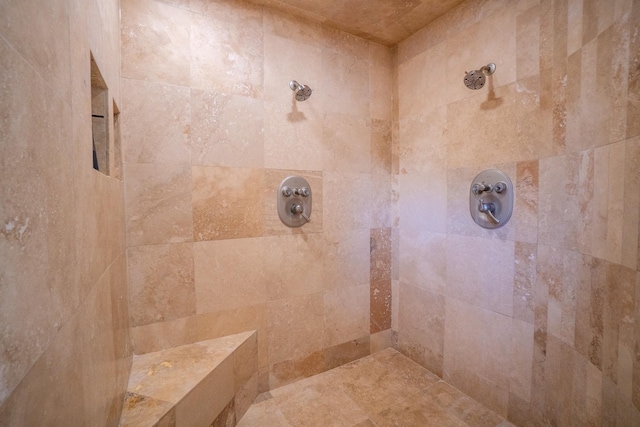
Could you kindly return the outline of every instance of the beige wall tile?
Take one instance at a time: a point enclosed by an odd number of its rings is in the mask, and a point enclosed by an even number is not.
[[[127,250],[127,266],[131,324],[135,327],[151,323],[177,319],[195,315],[196,303],[196,298],[194,274],[194,264],[193,243],[172,244],[132,247]]]
[[[392,150],[392,124],[390,120],[371,119],[371,173],[382,174],[391,174]]]
[[[251,7],[243,8],[241,13],[222,3],[211,3],[212,11],[207,15],[192,14],[190,21],[190,81],[193,88],[261,98],[263,93],[263,40],[261,15],[258,9]]]
[[[164,164],[168,163],[189,164],[191,153],[191,113],[192,109],[188,88],[138,80],[122,79],[123,93],[123,101],[121,110],[122,124],[122,137],[125,142],[124,147],[124,161],[128,163],[145,163]]]
[[[191,52],[190,43],[191,33],[189,23],[191,16],[189,12],[156,0],[127,0],[122,2],[122,18],[121,29],[122,51],[122,76],[128,78],[154,81],[177,85],[188,86],[190,79],[190,64]]]
[[[263,102],[249,97],[191,89],[191,132],[192,136],[191,151],[191,165],[261,168],[264,161],[263,134],[264,123]]]
[[[400,341],[400,347],[403,352],[411,355],[412,351],[419,351],[418,361],[434,372],[441,373],[444,355],[445,333],[445,296],[402,283],[399,285],[398,330]]]
[[[3,24],[2,34],[7,43],[11,44],[14,48],[26,61],[32,65],[36,73],[56,91],[58,96],[65,102],[70,103],[71,88],[69,78],[71,72],[70,61],[70,29],[68,24],[69,8],[68,2],[62,1],[52,1],[44,5],[31,1],[22,2],[10,1],[0,6],[0,13],[3,17]]]
[[[193,240],[193,223],[191,207],[191,167],[187,165],[166,165],[160,166],[152,164],[126,164],[125,169],[125,201],[126,205],[128,246],[151,244],[184,242]]]
[[[420,115],[428,106],[441,106],[446,105],[447,99],[446,92],[447,82],[445,73],[435,72],[425,76],[425,70],[429,70],[432,63],[446,64],[446,43],[441,43],[414,57],[398,66],[398,86],[399,117],[403,119],[413,115]]]
[[[187,317],[169,321],[158,322],[131,328],[131,337],[134,354],[143,354],[192,343],[198,341],[197,323],[194,317]]]
[[[369,77],[368,50],[367,45],[365,60],[361,60],[350,55],[333,51],[323,50],[322,65],[323,76],[322,85],[324,89],[319,95],[325,113],[347,114],[365,118],[369,118],[370,108]]]
[[[424,173],[400,175],[398,179],[398,209],[401,214],[399,225],[401,229],[421,229],[432,232],[446,232],[447,214],[447,190],[446,175],[443,169],[437,168]]]
[[[539,56],[540,16],[540,7],[536,5],[517,14],[516,19],[516,47],[515,51],[516,59],[516,73],[517,79],[521,79],[539,74],[540,66]]]
[[[514,252],[514,242],[472,237],[455,236],[449,235],[446,242],[446,263],[447,281],[446,288],[447,296],[454,297],[479,307],[508,316],[513,315]]]
[[[198,314],[213,312],[264,303],[267,299],[267,281],[265,243],[260,239],[234,239],[204,242],[197,242],[194,247],[196,305]],[[239,259],[252,268],[238,268]]]
[[[261,256],[263,258],[262,265],[264,272],[268,299],[272,300],[301,295],[312,294],[323,291],[324,285],[324,278],[323,255],[324,242],[321,235],[317,234],[266,237],[261,240],[264,250]]]
[[[264,166],[268,168],[311,170],[322,171],[324,162],[321,153],[324,147],[323,138],[323,118],[322,107],[317,99],[312,98],[304,102],[289,101],[280,103],[271,101],[265,101],[264,140]],[[290,90],[285,87],[279,90]]]
[[[260,169],[209,167],[194,166],[192,170],[193,178],[193,234],[194,240],[201,241],[263,236],[263,224],[262,191],[264,184],[264,171]]]
[[[268,316],[269,362],[271,364],[303,357],[321,349],[325,341],[324,310],[323,294],[312,294],[303,296],[293,297],[271,301],[267,305]]]
[[[337,172],[323,172],[323,198],[324,208],[323,219],[324,231],[331,236],[339,235],[346,231],[367,229],[371,228],[371,181],[368,174]],[[349,206],[345,208],[345,200],[349,200]]]
[[[372,128],[370,120],[362,117],[345,114],[326,113],[323,122],[323,135],[324,149],[322,154],[324,170],[332,172],[353,173],[371,173],[371,156],[372,152],[371,141]]]
[[[472,25],[459,32],[450,32],[446,42],[448,54],[445,61],[447,69],[446,77],[447,99],[451,101],[470,97],[472,92],[467,89],[462,82],[466,72],[479,69],[491,62],[496,64],[497,70],[488,80],[487,85],[492,85],[496,89],[513,83],[516,79],[516,32],[515,3],[511,2],[504,6],[499,11]]]
[[[441,168],[447,165],[447,139],[446,135],[447,117],[447,109],[443,106],[429,106],[422,115],[412,114],[400,121],[399,136],[400,140],[399,149],[399,164],[401,173],[423,173],[435,168]]]
[[[370,311],[369,300],[369,284],[359,285],[339,288],[329,291],[324,294],[324,325],[325,329],[324,336],[324,347],[330,347],[347,341],[356,339],[369,334]]]
[[[399,274],[400,282],[438,294],[444,294],[446,287],[446,273],[447,269],[446,256],[446,234],[425,232],[420,229],[401,229],[399,233],[399,250],[402,254],[399,260]]]
[[[325,235],[324,250],[323,249],[324,261],[324,285],[325,289],[331,289],[365,284],[370,282],[370,229],[345,232],[340,236],[335,238]]]
[[[378,55],[370,61],[369,70],[369,91],[371,104],[370,111],[370,115],[373,119],[386,120],[392,120],[393,116],[393,105],[394,101],[393,82],[393,71],[391,61],[387,56],[391,56],[389,48],[371,43],[371,46],[375,46],[383,52],[375,54]],[[382,58],[377,60],[378,56]]]

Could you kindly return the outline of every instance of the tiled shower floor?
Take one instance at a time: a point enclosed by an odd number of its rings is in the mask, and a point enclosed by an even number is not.
[[[513,427],[509,422],[440,379],[436,376],[393,349],[388,349],[332,370],[265,393],[259,396],[238,424],[238,427],[354,427],[435,427],[464,426]]]

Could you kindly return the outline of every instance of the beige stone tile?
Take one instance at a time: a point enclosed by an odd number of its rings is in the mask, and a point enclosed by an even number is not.
[[[447,110],[445,106],[427,106],[422,112],[410,115],[400,120],[399,125],[400,144],[399,148],[400,164],[400,173],[425,173],[435,168],[439,169],[447,165],[447,140],[446,136],[447,116]]]
[[[323,39],[323,50],[339,54],[362,61],[364,63],[369,61],[369,47],[371,43],[358,35],[354,35],[329,25],[323,25],[322,29]],[[325,7],[332,9],[341,6],[340,2],[335,0],[329,0],[333,4],[326,3]]]
[[[191,89],[191,96],[191,164],[196,165],[258,168],[263,166],[264,153],[263,142],[263,102],[249,97]]]
[[[284,102],[264,101],[265,106],[264,135],[264,166],[270,168],[323,171],[323,156],[318,154],[323,151],[323,112],[318,100],[312,98],[304,102],[298,102],[291,100]],[[289,90],[288,83],[281,90]]]
[[[263,200],[262,193],[264,186],[264,171],[259,169],[192,166],[193,208],[193,219],[194,223],[193,234],[194,240],[199,241],[226,239],[233,239],[263,236]]]
[[[540,243],[557,247],[564,247],[564,235],[566,223],[564,213],[567,202],[564,190],[567,184],[566,169],[566,158],[563,156],[541,159],[539,163],[539,172],[538,241]]]
[[[448,168],[475,167],[532,159],[530,151],[535,147],[530,146],[526,138],[518,139],[516,134],[517,128],[516,104],[517,92],[516,84],[510,84],[503,86],[496,86],[493,91],[486,87],[469,95],[459,101],[448,104],[447,111],[447,150]],[[460,80],[456,79],[456,83],[466,91],[472,92],[464,86],[461,75]],[[473,127],[468,125],[474,123]]]
[[[119,425],[125,427],[132,427],[142,425],[152,419],[172,420],[175,426],[175,412],[174,405],[171,403],[145,396],[130,392],[127,392],[123,405],[124,409]],[[164,425],[161,421],[158,425]]]
[[[446,43],[441,43],[412,58],[398,66],[398,99],[399,117],[403,119],[423,114],[427,110],[446,105],[448,99],[446,90],[447,86],[446,73],[434,72],[425,77],[425,70],[429,70],[432,64],[446,64],[447,58]],[[463,73],[459,79],[462,81]]]
[[[370,114],[369,71],[368,61],[359,59],[354,56],[323,49],[322,58],[322,67],[323,77],[321,86],[324,90],[317,94],[322,103],[325,114],[332,113],[355,116],[368,119]],[[368,57],[368,45],[365,56]]]
[[[122,76],[126,78],[155,81],[177,85],[188,86],[190,81],[190,64],[191,52],[190,43],[191,33],[190,26],[191,14],[184,10],[164,3],[151,0],[128,0],[123,2],[122,7],[121,39],[122,43]]]
[[[62,101],[6,41],[0,41],[0,94],[3,100],[0,111],[3,120],[0,149],[3,165],[0,172],[2,205],[0,209],[0,255],[2,259],[2,282],[3,294],[0,318],[5,328],[0,345],[7,350],[0,358],[3,368],[0,373],[0,401],[4,401],[50,343],[64,321],[78,306],[81,299],[112,260],[96,259],[100,270],[89,284],[79,281],[78,266],[83,273],[90,269],[84,259],[76,264],[76,222],[79,217],[74,196],[73,167],[74,154],[71,121],[59,121],[61,114],[68,118],[72,113],[68,105]],[[25,11],[7,11],[3,4],[3,19]],[[15,9],[32,8],[29,4],[15,4]],[[43,149],[42,145],[45,140],[50,144],[49,149]],[[110,247],[100,251],[101,255],[109,253]],[[48,307],[44,311],[35,307]],[[41,18],[34,15],[34,21]],[[59,6],[47,5],[55,9]]]
[[[445,233],[447,228],[447,177],[444,169],[435,168],[427,172],[402,175],[398,176],[398,190],[399,194],[397,202],[398,209],[401,214],[399,225],[401,229],[422,229],[426,231]]]
[[[62,1],[54,1],[43,4],[33,1],[12,1],[3,3],[0,7],[3,25],[2,36],[27,62],[31,64],[36,73],[51,87],[55,90],[63,101],[70,102],[71,93],[69,77],[71,72],[70,65],[70,31],[68,23],[69,9],[69,3]]]
[[[539,56],[540,32],[540,7],[536,5],[516,15],[516,47],[515,51],[516,57],[516,75],[518,80],[539,74],[540,66]]]
[[[79,309],[74,320],[82,326],[77,337],[79,347],[78,352],[81,362],[80,366],[76,366],[81,376],[83,384],[84,414],[84,420],[107,419],[114,399],[118,397],[113,393],[118,388],[117,393],[123,393],[126,387],[116,383],[116,372],[113,323],[113,313],[111,293],[111,271],[108,270],[95,285]],[[124,277],[119,277],[120,281]]]
[[[511,318],[466,303],[452,298],[447,298],[446,305],[447,321],[445,325],[444,354],[444,364],[445,380],[500,414],[505,413],[507,408],[507,391],[509,379]]]
[[[420,229],[400,229],[399,236],[399,249],[401,253],[399,260],[399,278],[401,283],[406,284],[440,294],[444,294],[446,287],[446,234],[425,232]]]
[[[533,363],[533,342],[534,326],[531,324],[513,318],[511,326],[510,360],[509,381],[509,393],[517,395],[525,401],[530,401],[532,384],[532,376],[531,367]]]
[[[268,317],[269,360],[271,364],[293,359],[297,359],[319,350],[323,347],[324,339],[324,304],[322,294],[313,294],[271,301],[267,303]]]
[[[206,242],[198,242],[194,246],[195,284],[196,305],[198,314],[221,311],[264,303],[267,299],[267,290],[265,262],[265,247],[263,241],[259,239],[234,239]],[[244,263],[253,268],[238,268],[238,259],[242,259]]]
[[[262,239],[263,251],[263,260],[261,265],[264,270],[268,300],[272,300],[301,295],[317,293],[323,290],[324,284],[323,252],[324,242],[321,235],[317,233],[306,235],[297,235],[266,237]]]
[[[266,31],[264,39],[264,93],[265,99],[279,105],[297,105],[301,111],[307,111],[312,104],[316,111],[321,111],[322,104],[319,96],[325,89],[322,74],[322,49],[295,37],[285,37],[273,35]],[[294,94],[289,85],[292,79],[303,85],[308,85],[313,91],[311,98],[304,102],[294,102]]]
[[[515,232],[516,240],[523,242],[536,243],[538,235],[538,210],[539,188],[539,169],[537,160],[529,162],[519,162],[516,166],[515,188],[516,192],[514,203],[514,210],[512,218],[515,224]]]
[[[303,17],[300,15],[293,15],[285,10],[277,9],[277,4],[269,0],[263,1],[268,7],[263,8],[263,24],[265,37],[272,36],[278,36],[287,39],[294,40],[307,45],[320,48],[324,46],[323,41],[324,37],[322,24],[310,17]]]
[[[350,427],[367,419],[367,415],[362,410],[349,396],[339,389],[331,390],[324,390],[316,385],[312,385],[301,389],[297,394],[275,398],[281,411],[292,425],[326,426],[330,425]]]
[[[7,425],[27,423],[33,425],[52,422],[58,424],[72,423],[77,426],[86,423],[85,416],[84,399],[77,397],[84,394],[84,383],[81,369],[83,356],[81,352],[82,346],[76,338],[83,332],[77,318],[72,318],[59,332],[48,348],[34,364],[10,396],[5,396],[0,411],[0,422]],[[57,391],[61,380],[64,384],[64,392],[51,393],[53,389]]]
[[[392,329],[388,329],[375,333],[371,333],[370,338],[370,353],[372,354],[386,349],[392,347]]]
[[[268,383],[269,387],[273,392],[274,396],[289,392],[289,387],[297,389],[303,387],[307,382],[315,379],[317,375],[325,371],[325,359],[324,357],[325,351],[319,350],[302,357],[272,364],[269,368],[268,377]]]
[[[322,172],[291,170],[281,170],[267,169],[264,171],[265,177],[263,193],[264,217],[264,232],[265,236],[278,235],[303,235],[323,232],[323,176]],[[302,177],[308,182],[312,193],[311,199],[312,203],[310,217],[311,221],[300,227],[292,228],[285,225],[281,222],[277,210],[277,205],[278,191],[283,180],[288,177],[293,175]]]
[[[363,337],[352,340],[334,346],[323,348],[324,368],[330,370],[344,365],[370,355],[370,335],[366,335]]]
[[[570,346],[557,339],[550,337],[547,343],[547,362],[545,366],[547,382],[546,388],[547,392],[547,415],[550,421],[559,424],[569,424],[572,416],[570,401],[572,395],[574,356]]]
[[[354,173],[371,173],[372,137],[371,121],[366,117],[347,114],[326,113],[323,122],[323,141],[324,147],[322,154],[324,170],[331,172]]]
[[[206,425],[212,423],[216,418],[233,399],[234,393],[233,360],[229,357],[225,359],[212,371],[176,405],[176,425]]]
[[[257,370],[254,375],[237,391],[234,397],[233,410],[236,413],[233,415],[234,421],[242,418],[242,417],[251,406],[258,394],[259,384],[259,374]],[[227,417],[233,417],[230,413]]]
[[[323,172],[323,197],[324,211],[323,224],[325,235],[338,236],[347,231],[369,229],[371,228],[372,208],[371,196],[372,192],[370,176],[366,174],[337,172]],[[345,209],[345,200],[349,201],[349,208]]]
[[[260,8],[244,3],[240,9],[234,9],[239,3],[233,5],[217,2],[209,2],[206,15],[191,14],[190,41],[190,79],[192,88],[260,98],[263,94],[263,65],[264,60],[262,22]]]
[[[480,307],[509,316],[513,315],[514,251],[514,242],[490,239],[449,235],[446,244],[447,296],[454,297]],[[490,271],[485,267],[491,265]]]
[[[447,26],[449,23],[450,15],[446,14],[431,22],[429,25],[418,28],[416,32],[400,42],[397,46],[397,63],[401,64],[430,48],[445,41],[447,30]]]
[[[388,174],[370,174],[371,184],[371,227],[378,228],[392,227],[393,223],[393,177]]]
[[[640,58],[640,40],[637,38],[630,38],[629,45],[629,61],[628,90],[627,113],[626,111],[627,121],[627,130],[626,134],[627,138],[637,136],[640,132],[640,125],[635,119],[640,112],[640,74],[632,72],[632,64],[637,63]],[[640,23],[640,9],[633,7],[629,16],[629,31],[632,33],[638,30]]]
[[[479,21],[459,32],[453,32],[451,27],[446,43],[447,55],[444,61],[448,71],[445,76],[446,80],[447,99],[456,101],[471,96],[472,92],[463,84],[463,78],[466,72],[479,69],[491,62],[496,64],[496,72],[489,78],[486,86],[480,91],[486,96],[490,85],[497,89],[503,86],[513,83],[516,79],[516,34],[515,3],[511,2],[504,6],[497,12],[480,21],[479,16],[475,18]]]
[[[195,315],[196,303],[194,272],[193,243],[180,243],[174,244],[132,247],[127,251],[127,265],[131,323],[134,327],[156,322],[160,322]]]
[[[149,164],[126,164],[125,169],[125,193],[127,236],[127,246],[133,246],[164,243],[188,242],[192,240],[193,226],[191,203],[191,169],[189,165],[164,165],[159,169],[157,165]]]
[[[259,425],[267,427],[292,427],[287,420],[274,399],[269,399],[252,405],[242,418],[238,423],[238,427],[250,427]]]
[[[391,228],[378,228],[376,229],[371,229],[370,236],[371,247],[370,252],[370,276],[373,281],[387,279],[391,279]]]
[[[188,88],[125,78],[122,81],[123,95],[122,112],[122,137],[125,142],[124,149],[124,162],[129,163],[173,163],[186,164],[190,163],[191,106]]]
[[[529,243],[516,242],[514,250],[514,277],[513,300],[513,318],[521,320],[533,324],[535,317],[535,313],[534,294],[536,282],[537,256],[537,245]]]
[[[369,299],[370,301],[370,333],[376,333],[391,328],[392,295],[391,284],[391,279],[384,279],[372,282],[369,289],[370,293]]]
[[[365,284],[370,284],[370,229],[345,232],[335,238],[333,238],[325,234],[324,239],[324,285],[325,289],[332,289]]]
[[[373,119],[384,120],[392,120],[393,116],[394,94],[393,76],[394,72],[390,61],[387,56],[391,50],[384,46],[375,45],[373,42],[370,46],[379,46],[378,48],[384,51],[375,55],[378,55],[369,65],[369,79],[370,109],[370,115]],[[382,57],[383,59],[376,61],[377,57]]]
[[[444,353],[445,325],[445,296],[401,283],[399,290],[398,327],[400,349],[406,354],[410,355],[429,369],[437,373],[441,372]]]
[[[323,296],[324,302],[324,325],[325,329],[324,336],[324,347],[333,346],[347,341],[356,339],[369,334],[370,309],[368,297],[369,295],[369,284],[341,287],[325,292]]]
[[[197,326],[194,317],[187,317],[169,321],[158,322],[131,328],[131,338],[134,354],[143,354],[192,343],[198,341]]]
[[[392,152],[392,124],[391,120],[383,120],[372,118],[371,123],[371,173],[382,174],[387,174],[391,173]]]
[[[545,146],[547,135],[542,129],[541,123],[544,123],[544,110],[541,104],[541,89],[539,76],[536,75],[516,81],[515,108],[516,120],[516,145],[520,152],[518,156],[518,160],[532,160],[540,156],[541,148]]]
[[[640,163],[640,141],[637,138],[626,141],[625,150],[624,204],[622,216],[623,225],[622,238],[622,264],[627,267],[632,268],[637,268],[640,264],[638,263],[639,257],[639,235],[638,228],[640,225],[640,193],[632,189],[640,187],[638,171],[638,166]]]

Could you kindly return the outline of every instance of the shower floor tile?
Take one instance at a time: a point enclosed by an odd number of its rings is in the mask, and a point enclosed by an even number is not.
[[[273,390],[259,396],[240,421],[237,427],[437,427],[515,427],[511,423],[440,379],[430,372],[393,349],[390,348],[326,372]]]

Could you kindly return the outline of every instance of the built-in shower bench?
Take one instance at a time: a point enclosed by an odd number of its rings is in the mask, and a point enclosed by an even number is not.
[[[174,426],[178,427],[232,425],[244,414],[257,395],[257,356],[256,331],[243,333],[181,346],[146,354],[134,356],[120,424],[121,427],[160,426]]]

